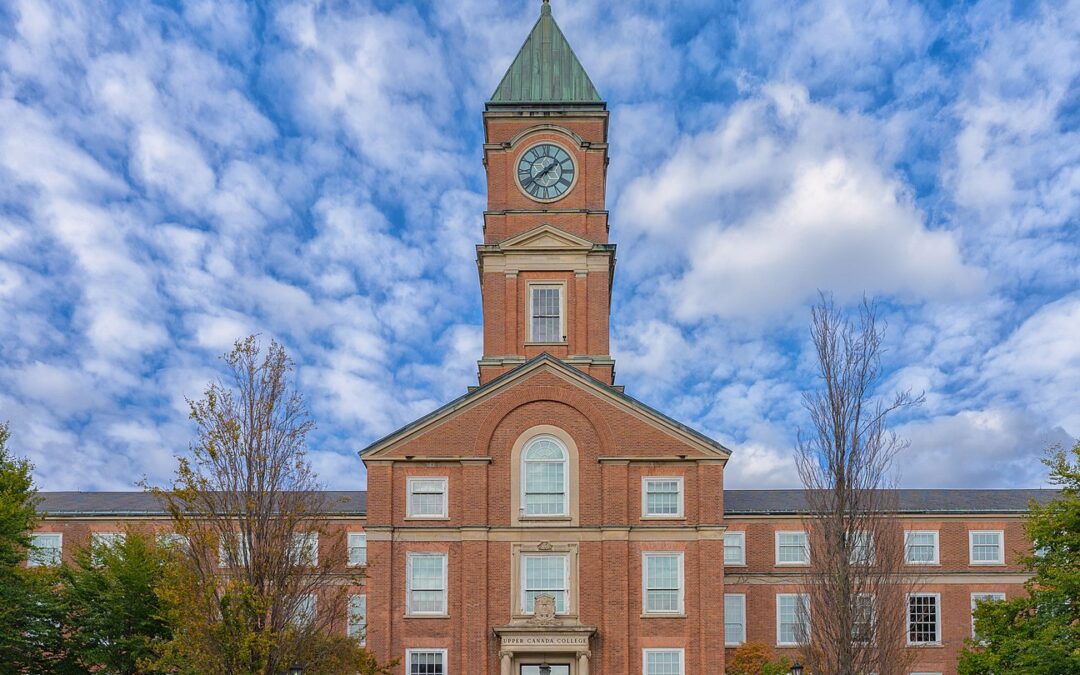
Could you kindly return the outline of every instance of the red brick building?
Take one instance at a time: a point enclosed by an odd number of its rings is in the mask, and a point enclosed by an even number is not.
[[[348,564],[367,565],[367,586],[356,590],[355,614],[341,619],[342,631],[365,623],[367,644],[382,659],[401,658],[400,672],[410,675],[617,675],[686,675],[724,672],[725,653],[745,640],[764,642],[792,655],[797,652],[799,588],[806,552],[800,491],[724,491],[723,474],[730,450],[625,394],[614,382],[615,364],[609,353],[609,317],[615,258],[605,201],[609,116],[605,105],[544,4],[540,18],[484,111],[488,205],[477,255],[484,314],[484,352],[478,364],[478,387],[362,451],[368,474],[368,493],[347,493],[325,536],[348,543]],[[910,600],[913,673],[955,673],[956,654],[969,634],[972,599],[1023,592],[1018,556],[1030,550],[1019,523],[1029,498],[1047,498],[1049,491],[904,491],[901,498],[911,569],[927,582]],[[144,495],[46,493],[41,535],[62,534],[62,539],[39,539],[43,546],[86,542],[92,532],[113,532],[129,521],[165,522],[159,508]]]

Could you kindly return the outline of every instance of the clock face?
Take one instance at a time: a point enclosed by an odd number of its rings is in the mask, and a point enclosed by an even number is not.
[[[520,157],[517,169],[517,178],[521,188],[535,199],[545,201],[557,200],[568,191],[574,182],[575,168],[573,160],[567,151],[557,145],[549,143],[541,143],[530,148]]]

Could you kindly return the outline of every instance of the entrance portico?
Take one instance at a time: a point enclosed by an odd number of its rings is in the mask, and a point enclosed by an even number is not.
[[[597,631],[594,626],[572,625],[538,626],[534,625],[508,625],[494,628],[494,632],[500,639],[500,675],[549,675],[541,672],[541,665],[551,666],[550,675],[589,675],[589,662],[591,657],[590,638]]]

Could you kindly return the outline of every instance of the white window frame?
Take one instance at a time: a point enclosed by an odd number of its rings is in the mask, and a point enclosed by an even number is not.
[[[537,281],[526,283],[527,301],[527,332],[529,344],[567,344],[566,287],[565,282],[557,281]],[[534,314],[534,289],[557,289],[559,296],[559,339],[555,341],[539,341],[534,334],[533,322]]]
[[[642,673],[645,675],[650,675],[648,668],[648,657],[650,653],[677,653],[679,657],[679,675],[685,675],[686,670],[685,651],[683,648],[646,648],[642,650]]]
[[[52,567],[57,566],[63,561],[63,534],[55,532],[36,532],[31,534],[31,539],[32,549],[28,552],[27,563],[27,567]],[[42,537],[55,537],[58,542],[57,547],[39,547],[33,542]],[[48,551],[49,560],[47,561],[38,558],[39,551]]]
[[[646,616],[681,616],[685,614],[685,580],[684,553],[680,551],[661,551],[642,551],[642,614]],[[675,557],[678,561],[678,569],[677,610],[649,610],[648,605],[648,573],[650,560],[661,557]],[[660,590],[670,590],[668,589],[656,589]]]
[[[810,618],[810,612],[809,595],[804,593],[776,593],[776,646],[783,647],[800,646],[804,644],[797,641],[793,642],[786,642],[782,641],[782,616],[780,607],[782,598],[791,597],[796,598],[796,611],[798,611],[798,604],[801,603],[806,613],[805,620],[803,627],[807,634],[803,636],[805,640],[809,640]]]
[[[407,478],[406,505],[406,519],[413,519],[428,520],[439,519],[448,519],[448,504],[449,500],[448,487],[448,477],[444,476],[412,476]],[[414,484],[422,481],[437,481],[441,483],[442,487],[442,507],[441,511],[437,513],[417,512],[413,510]]]
[[[412,658],[413,654],[434,653],[439,653],[442,658],[443,671],[444,675],[448,675],[449,671],[448,658],[448,650],[441,648],[412,648],[406,649],[405,668],[405,675],[411,675],[412,671]]]
[[[316,594],[312,593],[305,593],[297,596],[297,603],[290,617],[290,621],[293,625],[301,627],[310,625],[317,619],[318,603]],[[310,605],[310,615],[303,611],[305,605]]]
[[[858,530],[853,532],[852,543],[849,562],[853,565],[869,566],[874,564],[876,557],[876,549],[873,532],[868,530]],[[867,555],[865,559],[859,557],[856,553],[860,550],[859,544],[861,539],[865,539]]]
[[[360,593],[356,594],[350,594],[347,604],[346,629],[347,637],[357,640],[358,644],[362,646],[366,646],[367,609],[366,594]],[[361,608],[360,613],[354,612],[354,600]],[[358,623],[352,620],[357,616],[363,617]]]
[[[876,615],[877,608],[876,605],[876,597],[874,593],[859,593],[854,596],[856,601],[852,608],[854,610],[858,609],[857,602],[862,598],[868,598],[870,606],[870,621],[871,639],[867,640],[858,640],[854,634],[852,637],[853,642],[859,644],[869,644],[873,642],[873,634],[875,633]],[[855,612],[853,610],[853,620],[852,624],[853,630],[857,623],[854,616]]]
[[[905,640],[907,645],[912,647],[933,646],[942,644],[942,615],[941,594],[929,592],[907,593],[905,610],[906,614],[905,627]],[[911,599],[915,597],[934,597],[936,610],[935,633],[935,640],[926,642],[911,642]]]
[[[682,476],[666,476],[653,475],[642,477],[642,490],[641,494],[642,508],[642,518],[663,520],[684,519],[684,505],[685,499],[684,484],[684,480]],[[677,498],[677,512],[674,514],[656,514],[648,512],[648,487],[650,483],[667,482],[672,482],[676,482],[678,487]]]
[[[969,565],[976,566],[1001,566],[1005,564],[1005,539],[1003,530],[971,530],[969,533]],[[998,556],[996,560],[990,561],[976,561],[974,558],[974,551],[975,545],[974,541],[975,535],[984,535],[991,534],[997,535],[998,541]]]
[[[519,580],[520,584],[519,603],[521,614],[530,616],[535,614],[535,607],[529,609],[527,601],[528,586],[527,577],[527,565],[526,560],[530,558],[562,558],[564,562],[564,593],[566,598],[564,611],[558,611],[556,606],[556,615],[573,614],[573,594],[571,590],[571,557],[569,553],[538,552],[522,552],[519,561]]]
[[[101,563],[100,557],[97,553],[96,549],[103,546],[114,547],[118,542],[123,543],[126,538],[126,534],[121,531],[101,531],[99,532],[91,532],[91,563],[97,565]]]
[[[190,546],[190,541],[186,536],[173,532],[160,532],[155,537],[155,542],[160,547],[179,549],[185,549]]]
[[[971,619],[971,636],[973,640],[979,640],[976,633],[974,612],[979,601],[1005,602],[1007,598],[1006,593],[994,591],[995,592],[972,592],[970,595]]]
[[[293,533],[290,548],[290,554],[295,565],[313,567],[318,566],[319,552],[319,532],[313,532]],[[311,552],[311,560],[304,560],[303,553],[305,549]]]
[[[906,565],[921,566],[932,566],[940,565],[940,542],[939,531],[935,530],[906,530],[904,534],[904,559]],[[909,554],[911,546],[910,541],[911,535],[922,535],[929,534],[933,536],[933,542],[934,558],[930,561],[914,561],[910,559]]]
[[[522,449],[520,463],[520,518],[527,520],[565,519],[570,518],[570,491],[571,487],[570,464],[570,453],[564,442],[550,434],[539,434],[527,440]],[[527,510],[528,478],[527,466],[528,462],[528,453],[534,443],[542,439],[553,441],[563,451],[563,497],[562,512],[553,514],[529,514]],[[546,461],[555,463],[551,460],[530,460],[534,461]]]
[[[810,566],[809,541],[808,533],[805,531],[781,530],[775,532],[774,538],[775,544],[775,566]],[[780,541],[781,535],[790,535],[792,534],[801,534],[804,540],[803,549],[805,557],[803,561],[797,562],[781,562],[780,557],[780,550],[781,546]]]
[[[744,531],[725,531],[724,535],[725,553],[724,566],[746,566],[746,540]],[[739,541],[740,557],[739,562],[728,562],[726,556],[727,544],[729,537],[733,540],[737,539]]]
[[[443,552],[429,552],[418,551],[406,553],[406,617],[447,617],[449,604],[448,599],[448,554]],[[417,557],[442,557],[442,609],[434,611],[417,611],[412,608],[412,594],[413,560]]]
[[[347,566],[352,567],[359,567],[367,565],[367,547],[366,532],[347,532]],[[353,549],[363,549],[363,553],[362,560],[353,562]],[[356,541],[362,542],[362,545],[355,544]]]
[[[724,595],[725,601],[724,607],[725,613],[725,629],[724,638],[726,647],[736,647],[746,642],[746,595],[743,593],[727,593]],[[739,598],[740,609],[738,622],[730,620],[727,603],[729,598]],[[732,641],[728,639],[727,623],[739,623],[742,634],[742,639],[738,641]]]
[[[247,541],[239,531],[230,536],[236,539],[238,563],[242,566],[250,562],[250,548]],[[230,535],[221,535],[219,541],[218,554],[219,568],[228,568],[229,564],[227,552],[225,544],[225,537]]]

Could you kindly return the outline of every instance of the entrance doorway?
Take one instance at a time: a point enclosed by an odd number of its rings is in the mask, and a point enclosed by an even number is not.
[[[523,664],[521,667],[521,675],[570,675],[570,666],[554,664],[550,665],[546,664]]]

